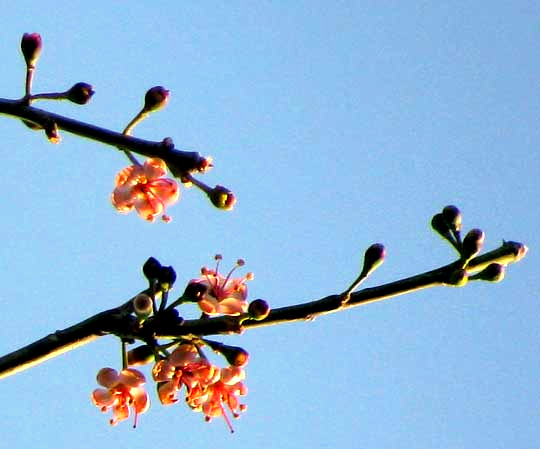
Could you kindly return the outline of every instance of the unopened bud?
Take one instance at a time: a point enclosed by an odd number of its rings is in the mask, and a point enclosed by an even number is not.
[[[197,302],[201,300],[204,294],[207,290],[207,288],[204,284],[197,282],[192,282],[187,285],[183,295],[183,299],[187,301]]]
[[[152,303],[152,299],[146,294],[142,293],[133,298],[132,304],[133,302],[133,309],[136,315],[140,318],[145,318],[149,316],[152,312],[153,308]]]
[[[40,34],[36,33],[25,33],[22,38],[21,43],[21,50],[23,54],[26,64],[28,68],[34,68],[40,55],[42,48],[42,40]]]
[[[384,245],[379,243],[375,243],[370,246],[365,252],[364,259],[364,263],[362,271],[362,276],[366,277],[380,266],[384,261],[385,256],[386,252]]]
[[[143,345],[135,347],[135,348],[127,352],[127,362],[129,366],[139,366],[147,364],[154,360],[154,354],[151,347],[147,345]]]
[[[453,238],[448,223],[445,219],[442,213],[439,213],[434,215],[431,221],[431,225],[434,230],[444,238],[447,240],[451,240]]]
[[[66,97],[68,100],[77,104],[82,105],[88,103],[95,92],[93,90],[91,85],[83,82],[79,82],[71,87],[67,92]]]
[[[448,285],[459,287],[466,285],[468,281],[468,273],[463,269],[457,269],[450,274],[446,283]]]
[[[162,267],[158,260],[153,257],[150,257],[145,263],[143,266],[143,272],[145,277],[150,281],[158,278],[161,271]]]
[[[167,291],[171,289],[176,279],[176,273],[172,266],[165,266],[167,267],[162,267],[158,276],[158,280],[163,290]]]
[[[236,202],[236,198],[234,194],[228,189],[222,186],[218,185],[208,192],[208,196],[214,206],[220,209],[227,210],[232,210]]]
[[[456,206],[451,205],[444,207],[442,211],[442,215],[445,220],[451,229],[455,231],[460,231],[462,224],[462,218],[460,210]]]
[[[492,282],[499,282],[504,279],[505,273],[505,266],[498,263],[491,263],[485,268],[481,271],[470,277],[469,279],[474,280],[482,280]]]
[[[485,235],[483,231],[479,229],[473,229],[467,233],[463,240],[462,251],[462,259],[469,260],[477,255],[481,250],[485,239]]]
[[[49,142],[56,144],[60,143],[61,138],[59,133],[57,124],[53,121],[49,121],[45,126],[44,129]]]
[[[145,112],[153,112],[159,110],[167,104],[170,94],[168,90],[161,86],[155,86],[148,90],[145,96],[144,104],[144,108],[143,108]]]
[[[248,309],[248,313],[251,318],[257,321],[260,321],[266,318],[269,314],[271,310],[269,304],[265,300],[261,299],[256,299],[249,304]]]
[[[249,353],[241,347],[225,345],[225,344],[218,342],[207,342],[208,344],[213,350],[222,354],[227,361],[231,366],[242,367],[246,366],[249,360]]]

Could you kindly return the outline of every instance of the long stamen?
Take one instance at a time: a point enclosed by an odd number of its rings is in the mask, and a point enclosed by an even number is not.
[[[234,429],[230,420],[227,414],[226,413],[224,406],[223,408],[223,404],[220,400],[219,405],[222,412],[222,416],[223,416],[226,423],[231,433],[234,433]]]

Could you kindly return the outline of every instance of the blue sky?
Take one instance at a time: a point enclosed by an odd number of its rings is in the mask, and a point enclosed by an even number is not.
[[[0,352],[5,353],[124,301],[146,285],[139,269],[150,255],[178,270],[177,292],[220,252],[225,265],[243,257],[256,279],[250,283],[250,298],[264,297],[275,307],[311,300],[342,291],[358,273],[364,248],[377,241],[387,245],[387,260],[366,286],[387,282],[451,262],[455,254],[429,228],[430,217],[448,203],[462,208],[465,228],[479,227],[486,232],[486,250],[497,247],[502,239],[522,241],[531,249],[526,259],[508,269],[506,280],[498,285],[474,283],[462,289],[432,289],[303,323],[254,330],[226,340],[249,350],[247,412],[236,424],[232,437],[223,422],[208,423],[185,407],[163,408],[156,401],[134,431],[128,422],[112,428],[88,399],[100,367],[120,365],[119,345],[111,336],[0,382],[2,435],[7,447],[138,447],[306,448],[530,448],[537,444],[540,429],[538,259],[539,124],[539,7],[537,2],[306,2],[109,2],[72,1],[41,6],[24,0],[3,6],[2,97],[15,99],[23,94],[24,64],[18,50],[22,32],[40,32],[44,42],[33,91],[62,90],[81,80],[92,84],[97,92],[88,106],[64,104],[38,105],[94,124],[121,130],[140,108],[147,88],[161,84],[172,92],[168,106],[135,129],[135,135],[156,141],[170,135],[178,147],[213,156],[216,167],[202,180],[231,187],[239,201],[231,213],[214,210],[197,190],[183,190],[181,202],[171,208],[172,224],[147,224],[134,215],[118,215],[108,202],[115,174],[127,164],[124,156],[111,148],[66,134],[58,147],[6,116],[0,122],[5,165],[2,178],[3,236]]]

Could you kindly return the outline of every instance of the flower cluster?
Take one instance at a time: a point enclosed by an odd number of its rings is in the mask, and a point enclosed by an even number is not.
[[[166,207],[178,201],[180,194],[178,183],[172,179],[166,178],[167,168],[163,160],[156,158],[150,158],[142,165],[131,165],[119,172],[115,180],[115,188],[111,197],[112,204],[120,213],[127,213],[134,209],[144,220],[155,221],[156,217],[163,213]],[[171,221],[169,216],[163,214],[162,219],[166,221]]]
[[[249,272],[244,277],[236,278],[230,277],[236,268],[244,265],[244,261],[239,259],[233,269],[225,276],[219,273],[219,263],[222,258],[221,255],[216,255],[214,260],[218,261],[214,270],[204,267],[201,270],[202,277],[192,280],[190,284],[198,284],[205,287],[205,291],[198,300],[198,304],[201,310],[208,315],[237,315],[241,313],[245,313],[248,309],[246,281],[254,279],[253,273]]]
[[[98,372],[97,380],[101,387],[92,392],[92,402],[103,411],[112,410],[113,416],[110,422],[113,426],[128,417],[132,408],[136,417],[149,409],[149,399],[143,388],[145,380],[144,375],[132,367],[153,363],[152,378],[156,383],[159,401],[165,406],[179,402],[179,395],[183,396],[189,408],[204,415],[206,422],[218,417],[223,417],[231,432],[233,431],[230,417],[237,418],[247,409],[240,401],[240,396],[247,394],[244,371],[249,359],[249,352],[238,346],[233,346],[199,336],[190,335],[161,342],[147,335],[155,335],[157,327],[162,323],[172,326],[180,326],[184,321],[176,308],[183,304],[196,302],[203,311],[203,318],[213,315],[226,315],[231,332],[241,332],[243,323],[246,319],[261,320],[268,316],[270,308],[266,301],[258,299],[248,304],[246,281],[254,278],[252,272],[238,278],[232,277],[234,271],[245,264],[240,258],[226,276],[219,273],[219,263],[223,257],[216,255],[216,269],[202,268],[202,277],[189,282],[182,296],[169,304],[167,299],[176,280],[176,273],[172,267],[162,265],[156,258],[150,257],[143,266],[143,273],[149,282],[148,288],[132,298],[129,311],[133,321],[135,334],[140,331],[143,338],[134,337],[145,342],[126,353],[126,343],[122,345],[122,360],[124,369],[119,373],[111,368],[104,368]],[[225,358],[226,367],[218,366],[208,359],[203,351],[205,347]]]
[[[245,372],[242,367],[230,366],[220,369],[206,359],[194,344],[180,344],[167,358],[157,362],[152,371],[154,380],[158,383],[158,395],[162,404],[171,405],[178,401],[177,396],[183,385],[186,390],[186,402],[192,410],[203,413],[207,422],[213,418],[223,416],[229,428],[233,432],[232,426],[226,413],[225,406],[229,409],[233,417],[238,418],[241,412],[246,411],[246,406],[240,403],[238,397],[247,393],[247,388],[242,382],[245,378]]]

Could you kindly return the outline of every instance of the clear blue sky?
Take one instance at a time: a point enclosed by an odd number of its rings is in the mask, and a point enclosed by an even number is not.
[[[6,116],[0,122],[4,168],[0,179],[2,218],[0,353],[5,353],[125,300],[146,286],[139,267],[151,255],[178,269],[178,293],[218,251],[229,264],[242,256],[255,276],[249,296],[266,298],[275,308],[342,291],[357,274],[364,249],[373,242],[385,243],[389,257],[367,286],[387,282],[451,262],[454,254],[429,228],[430,217],[448,203],[462,208],[465,228],[480,227],[487,233],[486,249],[496,248],[502,239],[522,241],[531,249],[525,261],[511,267],[500,285],[474,284],[462,289],[432,289],[304,323],[254,330],[228,341],[250,350],[248,412],[237,422],[232,437],[223,422],[208,423],[182,405],[166,409],[155,402],[134,431],[128,422],[112,428],[88,399],[99,367],[120,365],[119,345],[111,336],[0,382],[2,443],[5,447],[98,448],[348,448],[531,448],[538,444],[540,424],[539,237],[540,113],[539,4],[533,1],[423,2],[393,1],[193,2],[72,1],[68,2],[8,2],[3,6],[0,54],[3,63],[1,97],[16,98],[23,94],[24,67],[18,48],[22,32],[41,32],[45,44],[35,80],[35,92],[66,89],[78,80],[91,83],[97,92],[89,105],[52,104],[49,109],[120,131],[141,106],[144,93],[150,86],[163,85],[172,91],[170,104],[136,129],[136,136],[156,140],[171,136],[176,146],[214,156],[215,167],[203,180],[233,188],[239,200],[234,213],[217,212],[196,189],[188,190],[170,212],[175,221],[150,225],[134,215],[117,215],[108,201],[116,172],[126,165],[125,157],[111,148],[65,134],[59,147]]]

